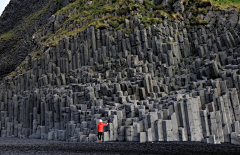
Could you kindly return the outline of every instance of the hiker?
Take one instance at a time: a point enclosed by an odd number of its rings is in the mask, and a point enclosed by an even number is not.
[[[100,118],[99,123],[97,127],[98,135],[98,142],[101,142],[101,138],[103,133],[103,126],[107,126],[108,124],[109,123],[105,124],[103,123],[101,119]]]

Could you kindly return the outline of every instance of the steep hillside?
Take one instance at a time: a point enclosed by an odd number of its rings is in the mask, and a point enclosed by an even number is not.
[[[54,12],[45,24],[39,27],[33,35],[31,45],[32,49],[19,66],[5,78],[0,88],[1,132],[1,137],[23,137],[84,142],[97,142],[97,130],[96,126],[100,119],[109,124],[104,133],[103,141],[134,141],[138,142],[165,141],[195,141],[216,144],[227,142],[234,144],[240,144],[239,138],[240,128],[239,124],[240,118],[239,61],[240,55],[240,16],[236,9],[221,10],[220,1],[212,3],[205,0],[180,1],[158,0],[151,1],[143,0],[77,0]],[[6,33],[1,35],[11,39]],[[58,0],[55,4],[61,4]]]
[[[9,4],[3,13],[0,18],[0,79],[8,74],[14,70],[34,48],[32,44],[32,35],[45,24],[46,24],[49,18],[53,14],[58,10],[63,7],[69,4],[69,0],[40,0],[42,1],[36,0],[11,0]]]

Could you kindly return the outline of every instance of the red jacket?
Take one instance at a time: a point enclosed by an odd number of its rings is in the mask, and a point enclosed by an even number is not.
[[[97,128],[98,132],[103,132],[103,126],[107,126],[109,124],[105,124],[101,122],[100,121]]]

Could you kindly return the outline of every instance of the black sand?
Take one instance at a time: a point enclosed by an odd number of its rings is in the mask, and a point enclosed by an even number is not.
[[[135,154],[189,154],[199,154],[203,155],[210,154],[214,155],[225,154],[223,155],[230,154],[236,154],[240,155],[240,146],[229,144],[214,145],[195,142],[171,142],[165,143],[167,142],[153,143],[142,143],[112,142],[90,143],[74,143],[68,142],[54,141],[31,139],[7,138],[0,138],[0,154],[12,154],[10,155],[20,154],[41,155],[39,154],[51,155],[55,154],[62,155],[68,155],[78,154],[82,155],[87,154],[105,155],[110,154],[126,155]]]

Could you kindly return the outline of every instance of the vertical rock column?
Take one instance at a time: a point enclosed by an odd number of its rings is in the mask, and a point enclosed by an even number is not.
[[[187,127],[188,137],[189,141],[201,141],[203,137],[202,133],[202,129],[200,116],[199,107],[200,102],[200,98],[199,97],[197,98],[190,98],[185,100],[184,104],[184,108],[186,119],[186,123]]]

